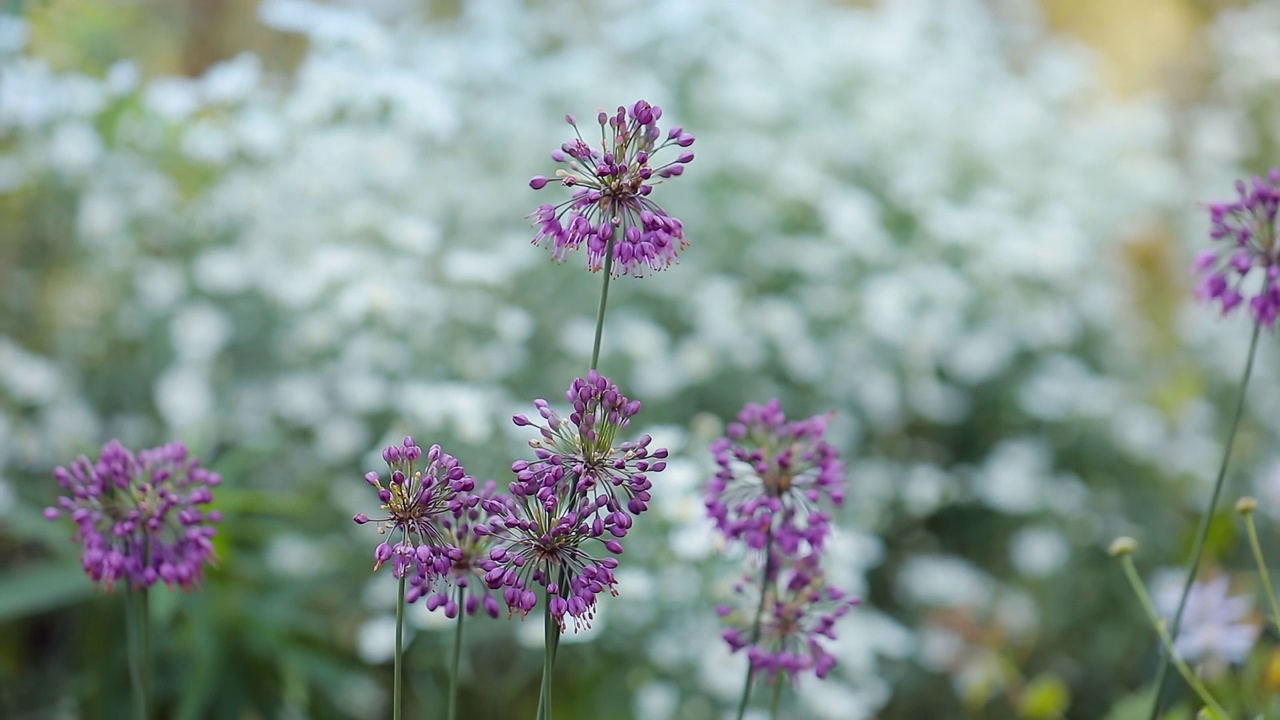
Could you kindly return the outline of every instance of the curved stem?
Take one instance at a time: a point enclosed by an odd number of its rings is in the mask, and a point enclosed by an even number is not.
[[[604,320],[614,257],[614,236],[611,236],[607,242],[605,259],[603,269],[603,282],[596,323],[590,370],[597,370],[601,345]]]
[[[407,573],[399,578],[399,590],[397,598],[393,691],[393,720],[402,720],[402,684],[403,624],[405,601],[404,602]]]
[[[1191,670],[1184,660],[1177,654],[1170,635],[1166,630],[1164,622],[1160,618],[1136,570],[1131,555],[1125,555],[1120,558],[1126,574],[1132,587],[1149,619],[1155,628],[1167,656],[1172,659],[1172,663],[1196,693],[1204,704],[1224,720],[1229,716],[1208,691],[1201,681]]]
[[[1280,630],[1280,605],[1277,601],[1267,567],[1264,560],[1252,511],[1244,515],[1247,530],[1253,554],[1259,569],[1260,577],[1270,609],[1270,621]]]
[[[773,568],[772,539],[772,518],[766,535],[765,554],[765,561],[760,590],[760,598],[753,623],[750,646],[754,646],[759,640],[766,603],[771,587],[771,580]],[[748,664],[743,689],[736,716],[738,720],[743,719],[750,697],[754,667],[748,654]]]
[[[457,597],[458,613],[456,621],[452,664],[450,678],[448,708],[448,720],[456,720],[457,714],[457,703],[461,649],[463,634],[463,622],[466,614],[465,609],[465,586],[459,585],[457,589]]]
[[[1243,411],[1247,388],[1251,375],[1262,325],[1260,321],[1255,320],[1246,362],[1240,383],[1235,410],[1228,432],[1222,459],[1212,493],[1209,505],[1201,521],[1187,570],[1187,574],[1170,630],[1170,637],[1177,637],[1187,601],[1203,552],[1209,530],[1222,490],[1236,434]],[[1155,691],[1148,720],[1157,720],[1162,708],[1162,698],[1170,660],[1167,654],[1160,658]]]

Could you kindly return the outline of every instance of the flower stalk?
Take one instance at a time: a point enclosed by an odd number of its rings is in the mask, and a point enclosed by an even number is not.
[[[759,642],[766,604],[771,592],[776,592],[773,587],[772,578],[774,555],[772,548],[773,540],[772,521],[766,533],[765,552],[765,562],[761,582],[761,590],[760,597],[754,617],[750,639],[750,645],[754,646]],[[737,720],[742,720],[749,702],[754,671],[755,660],[748,654],[748,665],[745,676],[743,688],[737,711]]]
[[[453,655],[449,683],[448,720],[456,720],[461,650],[463,635],[463,623],[466,615],[465,606],[465,594],[466,586],[459,584],[457,588],[457,602],[458,610],[455,625],[455,629]]]
[[[1268,569],[1263,556],[1254,518],[1254,511],[1257,506],[1257,500],[1250,497],[1244,497],[1237,502],[1236,509],[1243,516],[1250,542],[1252,553],[1259,570],[1260,578],[1270,610],[1270,620],[1272,625],[1280,629],[1280,604],[1278,604]]]
[[[402,673],[403,651],[403,624],[405,603],[405,593],[407,577],[402,574],[399,579],[396,609],[396,623],[393,692],[393,720],[402,720]]]

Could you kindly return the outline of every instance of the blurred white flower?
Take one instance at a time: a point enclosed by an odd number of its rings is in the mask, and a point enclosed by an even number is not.
[[[1175,651],[1189,662],[1216,659],[1234,663],[1243,663],[1248,656],[1261,630],[1260,626],[1249,621],[1254,599],[1248,595],[1229,596],[1228,577],[1218,576],[1207,582],[1195,582],[1187,599],[1180,629],[1174,640]],[[1154,596],[1157,609],[1171,624],[1181,593],[1181,588],[1165,587]]]

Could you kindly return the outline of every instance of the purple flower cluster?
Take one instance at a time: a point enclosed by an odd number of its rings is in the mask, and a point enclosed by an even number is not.
[[[352,519],[358,524],[377,522],[379,534],[391,534],[375,550],[375,571],[385,562],[393,559],[393,575],[398,578],[413,574],[431,578],[448,573],[452,563],[462,559],[462,551],[450,543],[441,528],[441,520],[450,516],[456,518],[466,510],[480,504],[480,498],[472,493],[476,484],[455,457],[443,452],[439,445],[432,445],[425,455],[425,467],[416,469],[419,460],[424,459],[424,453],[411,437],[405,437],[402,444],[385,447],[382,456],[390,471],[389,483],[384,487],[378,473],[371,471],[365,475],[366,481],[377,489],[386,516],[373,519],[361,512]]]
[[[510,497],[497,491],[497,484],[491,479],[476,493],[477,503],[465,502],[456,511],[441,516],[438,523],[441,537],[447,546],[456,549],[446,575],[432,575],[422,571],[412,577],[406,595],[409,603],[425,595],[428,610],[443,608],[446,617],[455,618],[459,610],[458,601],[449,595],[449,584],[468,590],[462,609],[469,615],[475,615],[481,607],[490,617],[498,618],[501,605],[484,582],[484,576],[496,565],[488,556],[495,543],[493,536],[479,532],[478,528],[486,527],[494,518],[514,512],[514,505]]]
[[[567,614],[577,628],[589,625],[598,595],[607,590],[614,593],[616,557],[624,551],[620,541],[632,526],[634,517],[645,511],[651,498],[649,474],[665,469],[666,449],[650,449],[651,439],[647,434],[636,441],[617,441],[618,434],[640,410],[640,402],[627,399],[609,379],[593,371],[587,377],[575,379],[566,395],[574,410],[566,421],[542,399],[534,402],[545,424],[538,424],[519,414],[512,419],[516,425],[537,427],[541,437],[529,441],[536,459],[516,461],[512,467],[517,479],[510,486],[514,504],[511,511],[493,518],[480,532],[496,537],[500,544],[489,553],[493,564],[485,577],[490,589],[501,589],[511,611],[526,614],[539,602],[534,586],[542,586],[551,598],[550,610],[563,631]]]
[[[820,506],[825,500],[838,507],[844,499],[844,467],[835,448],[823,440],[830,415],[789,422],[776,398],[763,405],[748,403],[728,429],[728,435],[710,446],[719,469],[709,483],[706,507],[716,526],[729,542],[740,542],[759,553],[761,567],[749,573],[736,587],[738,596],[754,595],[754,617],[722,605],[717,612],[732,624],[722,635],[733,651],[746,650],[752,673],[763,671],[773,679],[781,672],[793,677],[810,669],[820,678],[827,676],[836,659],[824,650],[818,638],[835,639],[834,625],[858,600],[827,584],[819,556],[831,531],[831,515]]]
[[[837,661],[822,645],[821,638],[835,640],[834,624],[861,601],[827,584],[817,556],[809,554],[793,561],[779,579],[782,590],[766,593],[757,639],[753,642],[751,638],[754,621],[748,610],[722,605],[717,607],[717,614],[732,624],[721,634],[734,652],[745,649],[753,669],[764,672],[773,680],[780,672],[795,677],[811,669],[819,679],[825,678]],[[758,577],[747,577],[735,586],[735,592],[742,598],[744,607],[753,610],[760,607]]]
[[[676,260],[679,252],[687,247],[681,223],[648,198],[654,186],[664,179],[681,175],[695,153],[682,149],[675,159],[660,165],[653,162],[653,155],[667,147],[688,148],[696,138],[679,127],[672,127],[664,136],[657,124],[663,110],[641,99],[628,108],[619,106],[613,116],[601,110],[596,118],[600,127],[600,147],[594,148],[583,139],[573,115],[565,116],[577,136],[552,153],[552,159],[567,166],[556,173],[561,185],[575,189],[570,199],[557,205],[543,204],[530,216],[539,228],[534,244],[551,244],[553,260],[564,261],[570,253],[586,243],[588,268],[594,272],[605,266],[612,255],[612,276],[642,276],[648,271],[663,270]],[[539,191],[552,181],[538,175],[529,181],[532,188]]]
[[[1261,286],[1250,299],[1249,304],[1255,319],[1264,326],[1273,327],[1280,312],[1280,247],[1277,243],[1276,219],[1280,204],[1280,168],[1272,168],[1267,177],[1254,176],[1249,184],[1239,180],[1236,185],[1238,200],[1210,203],[1210,238],[1215,241],[1223,241],[1221,246],[1204,251],[1195,262],[1194,271],[1203,276],[1197,290],[1198,297],[1206,302],[1220,304],[1224,314],[1229,313],[1243,302],[1247,290],[1243,288],[1245,279],[1255,267],[1262,270]]]
[[[222,481],[218,474],[202,467],[181,441],[138,452],[137,456],[114,439],[104,446],[96,463],[81,455],[69,468],[57,467],[53,475],[70,494],[59,498],[57,505],[44,510],[45,518],[56,519],[66,513],[77,526],[76,538],[83,543],[82,562],[88,577],[110,590],[118,580],[136,588],[148,587],[160,580],[189,590],[201,580],[205,565],[214,561],[213,524],[221,519],[221,512],[200,509],[214,500],[212,489]]]
[[[835,448],[823,440],[829,416],[821,415],[804,420],[788,422],[777,398],[764,405],[749,403],[729,427],[728,435],[710,446],[719,469],[710,482],[706,506],[718,529],[730,540],[743,540],[751,548],[761,550],[770,544],[793,556],[806,545],[820,550],[830,529],[830,515],[818,507],[824,497],[837,507],[844,502],[844,467]]]

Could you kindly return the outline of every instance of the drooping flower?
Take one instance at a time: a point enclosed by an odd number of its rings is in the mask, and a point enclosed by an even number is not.
[[[136,456],[116,439],[106,443],[96,463],[81,455],[69,468],[57,467],[53,475],[70,494],[59,498],[58,506],[45,509],[46,518],[55,519],[66,513],[77,526],[76,538],[83,543],[82,560],[87,576],[110,590],[118,580],[136,588],[149,587],[159,580],[189,590],[202,579],[205,565],[213,562],[215,555],[212,540],[222,513],[200,508],[214,501],[212,489],[222,482],[219,474],[202,467],[181,441],[138,452]]]
[[[1266,177],[1254,176],[1249,183],[1237,181],[1238,200],[1210,203],[1210,238],[1220,245],[1200,253],[1193,269],[1202,276],[1197,292],[1198,297],[1206,302],[1219,304],[1224,314],[1229,313],[1243,302],[1246,293],[1253,293],[1248,305],[1257,321],[1267,327],[1273,327],[1280,310],[1280,249],[1277,243],[1276,217],[1280,206],[1280,168],[1273,168]],[[1261,271],[1261,285],[1254,291],[1242,287],[1255,267]]]
[[[450,543],[440,524],[442,520],[479,503],[479,498],[471,493],[476,484],[456,458],[442,451],[439,445],[432,445],[425,454],[426,466],[421,469],[414,468],[424,453],[411,437],[405,437],[402,444],[385,447],[382,456],[390,471],[389,483],[384,488],[378,473],[370,471],[364,479],[377,489],[386,516],[372,519],[364,513],[359,513],[352,519],[358,524],[377,523],[379,533],[391,535],[375,548],[375,571],[385,562],[394,559],[393,575],[399,579],[412,571],[432,577],[448,572],[452,562],[461,558],[461,551]]]
[[[526,614],[539,602],[534,588],[541,585],[551,597],[550,611],[563,630],[569,615],[577,629],[589,625],[598,596],[607,590],[614,593],[616,557],[624,551],[619,539],[626,536],[636,516],[645,511],[651,498],[648,474],[664,470],[666,449],[649,450],[651,439],[647,434],[637,441],[616,441],[618,436],[640,409],[640,402],[627,399],[610,380],[593,371],[586,378],[577,378],[566,394],[574,409],[566,421],[543,400],[534,401],[546,425],[539,425],[520,414],[512,418],[516,425],[538,427],[542,436],[529,442],[535,453],[534,461],[517,461],[512,467],[517,479],[510,484],[514,505],[512,511],[494,518],[481,532],[497,538],[500,544],[489,553],[493,564],[485,579],[491,589],[502,588],[509,609]]]
[[[665,269],[677,259],[678,253],[686,247],[682,223],[648,198],[654,187],[664,179],[679,176],[695,154],[687,149],[696,139],[677,125],[664,135],[657,125],[663,110],[641,99],[628,108],[619,106],[613,116],[601,110],[597,117],[601,132],[599,148],[593,147],[583,138],[573,115],[565,116],[577,136],[552,153],[552,159],[568,167],[555,172],[561,185],[574,189],[571,199],[558,204],[543,204],[530,216],[539,230],[533,243],[552,246],[552,258],[563,262],[570,253],[586,243],[588,268],[595,273],[603,267],[612,248],[612,276],[642,276],[647,272]],[[657,165],[653,155],[669,147],[681,150],[674,160]],[[540,191],[552,181],[538,175],[529,181],[532,188]]]
[[[718,529],[730,540],[743,540],[749,547],[760,550],[773,546],[790,555],[798,554],[805,544],[820,550],[830,529],[830,515],[818,507],[824,497],[837,507],[844,502],[844,467],[835,448],[823,440],[829,416],[821,415],[804,420],[788,422],[777,398],[764,405],[750,403],[740,412],[737,422],[730,424],[727,435],[713,443],[711,449],[719,469],[709,484],[706,506]]]
[[[1249,620],[1254,602],[1248,595],[1229,596],[1228,577],[1218,576],[1206,582],[1194,582],[1188,595],[1178,633],[1174,640],[1175,651],[1188,662],[1216,660],[1239,664],[1246,660],[1262,628]],[[1156,603],[1161,613],[1171,620],[1176,611],[1181,589],[1172,585],[1157,594]]]
[[[451,561],[447,573],[441,576],[422,571],[412,577],[405,596],[410,603],[425,595],[428,610],[443,608],[447,617],[454,618],[460,609],[470,615],[475,615],[481,607],[490,616],[496,618],[500,615],[500,604],[484,581],[485,574],[496,565],[489,555],[497,541],[493,535],[478,532],[477,528],[485,527],[497,517],[510,514],[516,509],[510,496],[497,492],[497,484],[492,480],[487,482],[476,495],[478,503],[467,502],[457,510],[441,517],[438,526],[445,544],[459,550]],[[466,594],[463,607],[459,608],[457,600],[451,596],[450,585],[466,589]]]
[[[775,580],[765,583],[762,590],[760,574],[747,575],[734,589],[741,602],[741,606],[719,605],[716,613],[731,624],[721,634],[734,652],[746,649],[753,672],[763,672],[773,680],[781,672],[792,678],[812,669],[818,678],[825,678],[836,663],[836,658],[823,647],[821,638],[836,639],[835,623],[861,601],[827,583],[816,554],[809,553],[786,564]],[[756,609],[761,609],[758,632],[755,627]],[[760,606],[760,592],[765,592],[764,605]]]

